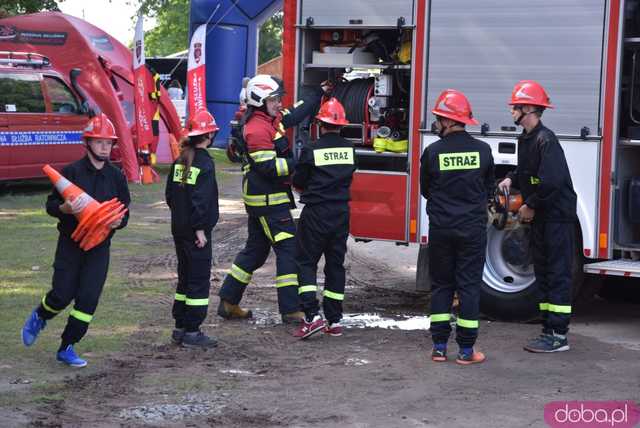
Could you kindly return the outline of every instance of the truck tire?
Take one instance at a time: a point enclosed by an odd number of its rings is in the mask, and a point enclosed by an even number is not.
[[[507,321],[528,321],[534,319],[539,315],[538,302],[538,286],[535,280],[529,242],[530,227],[522,226],[512,230],[498,230],[489,225],[487,236],[487,253],[481,288],[480,304],[481,312],[491,319]],[[573,285],[572,295],[574,299],[578,296],[584,279],[581,235],[577,233],[572,271]]]
[[[419,291],[427,292],[431,291],[431,285],[429,273],[429,261],[428,246],[421,244],[419,250],[417,263],[416,270],[416,290]]]
[[[574,305],[587,305],[593,301],[604,285],[605,276],[593,274],[584,274],[584,277],[582,285],[577,292],[574,287],[573,298],[574,296]]]

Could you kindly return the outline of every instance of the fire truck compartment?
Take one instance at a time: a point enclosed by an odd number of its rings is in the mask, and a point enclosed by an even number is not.
[[[331,80],[335,85],[332,93],[344,106],[350,125],[343,128],[342,136],[352,141],[357,149],[358,169],[363,170],[406,172],[408,144],[403,145],[408,139],[409,134],[411,59],[412,30],[405,28],[330,28],[303,27],[299,29],[300,38],[299,65],[300,86],[318,86],[324,80]],[[318,128],[314,125],[308,135],[303,132],[297,133],[301,144],[308,139],[315,139],[318,135]],[[369,63],[350,63],[354,59],[358,61],[365,56],[371,59]],[[303,6],[303,13],[311,7],[305,2]],[[351,56],[353,51],[361,52],[360,56]],[[333,64],[325,58],[335,58]],[[340,11],[346,13],[343,6]]]
[[[414,14],[414,0],[367,0],[365,7],[362,0],[325,0],[321,1],[315,0],[301,0],[301,7],[302,11],[299,21],[299,25],[308,25],[332,27],[396,27],[400,19],[403,25],[412,25]]]
[[[616,185],[614,187],[614,225],[615,243],[619,246],[625,248],[640,248],[640,146],[624,145],[620,145],[617,151]]]
[[[408,222],[410,153],[412,152],[411,125],[412,54],[415,41],[413,28],[406,25],[413,20],[413,1],[395,0],[390,2],[378,2],[370,8],[363,8],[361,2],[340,2],[333,7],[324,3],[302,1],[301,21],[305,24],[298,27],[298,86],[301,92],[309,86],[317,86],[326,79],[335,83],[332,95],[343,104],[350,125],[344,127],[340,134],[354,143],[356,150],[356,170],[352,187],[351,216],[359,220],[352,222],[351,235],[363,239],[372,238],[406,242],[408,238]],[[296,144],[298,148],[309,140],[318,139],[319,131],[317,123],[299,125],[296,134]],[[374,16],[362,16],[362,22],[372,22],[369,26],[352,23],[360,20],[350,12],[375,10]]]
[[[630,221],[634,224],[640,223],[640,177],[634,177],[629,180],[628,201],[629,213],[629,217]]]
[[[615,165],[613,181],[613,212],[614,240],[615,248],[621,250],[628,249],[632,250],[640,248],[640,0],[629,0],[625,3],[623,23],[622,63],[620,69],[620,106],[618,131],[619,135],[615,156]]]

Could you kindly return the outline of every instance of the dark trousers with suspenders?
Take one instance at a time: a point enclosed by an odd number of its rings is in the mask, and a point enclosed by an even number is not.
[[[207,244],[199,249],[195,244],[195,238],[174,237],[178,266],[178,281],[175,298],[172,310],[176,328],[183,328],[188,332],[196,332],[207,316],[209,297],[212,260],[212,241],[211,232],[206,233]]]
[[[457,291],[460,303],[459,312],[456,324],[456,341],[462,347],[473,347],[477,338],[478,332],[480,289],[485,258],[486,236],[486,227],[481,227],[462,229],[438,228],[429,229],[429,267],[432,284],[431,311],[431,332],[434,343],[446,343],[451,332],[451,308],[455,292]]]
[[[548,334],[556,333],[563,335],[567,334],[571,315],[572,293],[572,274],[573,256],[575,249],[575,224],[570,222],[548,222],[533,220],[532,227],[532,245],[535,277],[538,284],[540,295],[539,307],[543,322],[543,333]]]
[[[346,278],[344,265],[349,229],[349,203],[340,202],[305,206],[300,217],[296,239],[296,260],[298,267],[300,287],[299,291],[305,316],[309,319],[319,311],[319,303],[317,297],[317,267],[320,257],[324,255],[325,261],[324,273],[325,277],[322,304],[325,318],[331,323],[338,323],[342,317],[342,303],[344,299],[345,282]]]
[[[110,244],[109,240],[88,251],[84,251],[71,238],[61,234],[58,240],[54,263],[54,271],[51,290],[46,294],[37,310],[39,316],[45,320],[51,319],[66,308],[73,300],[74,306],[70,313],[67,324],[61,336],[63,345],[74,344],[80,341],[86,333],[95,313],[103,287],[107,277],[110,254]]]

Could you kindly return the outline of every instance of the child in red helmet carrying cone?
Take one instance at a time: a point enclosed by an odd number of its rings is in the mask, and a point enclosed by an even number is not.
[[[28,317],[22,330],[22,338],[25,346],[31,346],[48,321],[61,312],[73,301],[74,305],[61,338],[61,344],[57,353],[57,360],[72,367],[84,367],[88,363],[76,354],[74,346],[86,333],[94,315],[107,275],[110,253],[110,242],[115,230],[124,228],[128,220],[128,212],[108,225],[113,230],[102,242],[86,251],[71,237],[78,224],[78,219],[74,216],[82,210],[84,202],[78,197],[72,200],[65,200],[55,187],[47,199],[46,206],[48,214],[59,219],[58,227],[59,235],[53,266],[54,270],[51,289],[42,299],[40,304]],[[112,148],[117,139],[114,124],[102,113],[90,119],[84,131],[83,138],[87,152],[85,157],[64,167],[61,173],[65,178],[82,189],[97,202],[111,201],[114,197],[127,207],[131,201],[126,179],[120,170],[110,163],[109,159]]]
[[[320,124],[320,137],[316,142],[304,145],[293,178],[294,187],[302,189],[301,202],[305,204],[301,214],[296,235],[296,251],[295,259],[297,264],[299,284],[298,290],[305,315],[304,319],[294,336],[304,339],[323,330],[331,336],[342,336],[341,320],[345,286],[345,270],[343,266],[349,229],[349,213],[350,187],[355,169],[355,157],[353,144],[340,136],[340,130],[344,125],[348,125],[344,108],[337,99],[331,98],[322,105],[316,117]],[[319,315],[318,288],[316,275],[318,262],[323,254],[325,259],[325,280],[322,305],[326,321]]]

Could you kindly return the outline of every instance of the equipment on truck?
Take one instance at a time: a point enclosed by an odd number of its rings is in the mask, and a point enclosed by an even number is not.
[[[517,164],[518,131],[509,112],[509,101],[556,109],[545,113],[544,124],[556,132],[565,154],[578,199],[577,243],[573,263],[574,294],[580,289],[584,273],[640,276],[640,233],[640,79],[640,0],[567,0],[561,7],[555,0],[541,0],[526,6],[505,0],[487,2],[431,0],[370,0],[366,2],[284,0],[284,20],[284,37],[296,60],[284,62],[283,79],[297,89],[329,79],[337,83],[333,95],[344,104],[349,125],[340,132],[355,144],[357,170],[353,178],[350,232],[357,241],[384,240],[399,244],[420,243],[417,277],[418,288],[429,289],[427,270],[429,235],[424,199],[419,196],[419,159],[425,147],[440,138],[429,129],[433,101],[445,88],[458,87],[470,98],[478,124],[467,126],[468,132],[491,145],[496,163],[496,180],[505,176]],[[529,229],[516,222],[514,214],[521,201],[514,195],[500,195],[489,204],[499,227],[489,224],[481,310],[494,319],[527,319],[537,314],[535,277],[527,250]],[[295,137],[297,147],[317,135],[314,125],[308,130],[298,127]],[[544,55],[523,48],[521,40],[536,40],[536,46],[545,46]],[[389,142],[406,141],[406,151],[389,150]],[[552,100],[529,80],[538,81],[554,95]],[[510,37],[514,22],[518,23],[518,38]],[[513,85],[520,80],[522,85],[512,94]],[[545,31],[540,31],[539,23],[545,21]]]

